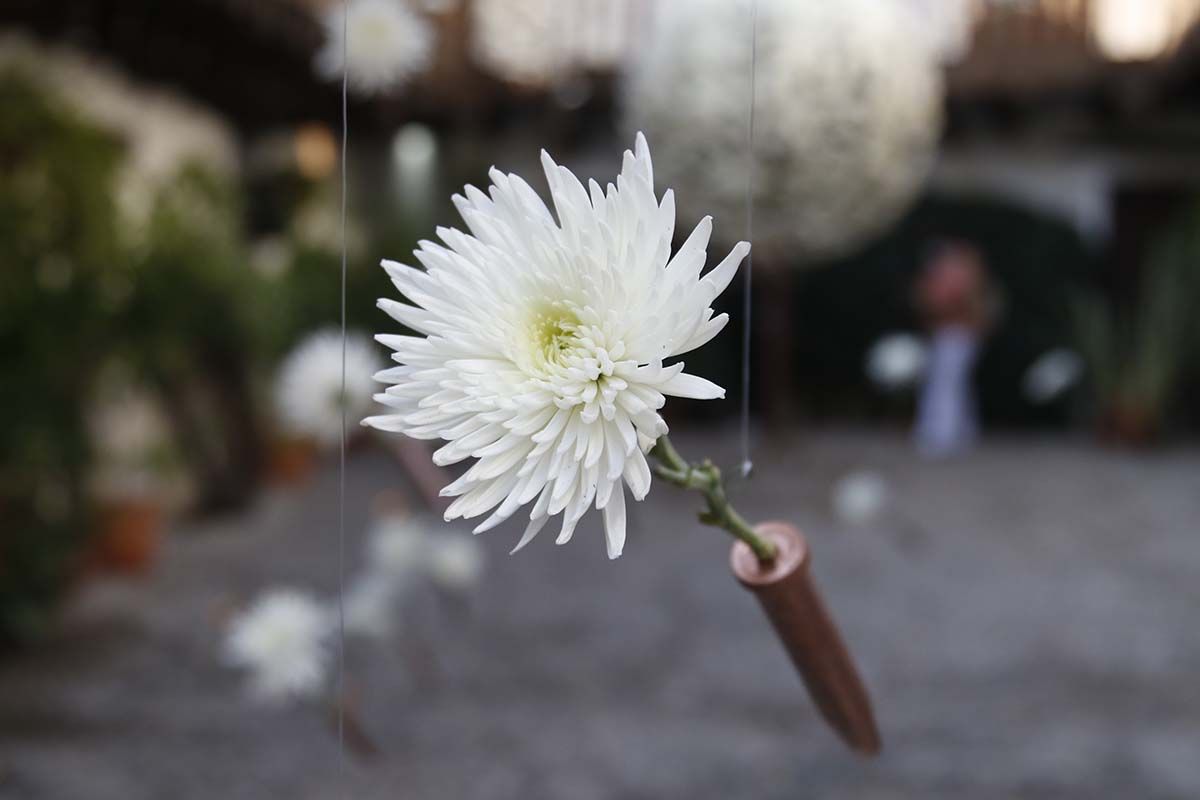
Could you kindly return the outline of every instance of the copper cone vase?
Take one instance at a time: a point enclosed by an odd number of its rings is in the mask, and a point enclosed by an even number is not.
[[[783,522],[768,522],[757,525],[754,531],[777,546],[777,556],[771,564],[762,566],[749,546],[738,540],[731,551],[731,568],[738,580],[756,596],[822,715],[848,745],[862,754],[871,755],[879,753],[881,742],[868,695],[848,651],[809,574],[809,549],[803,536],[795,527]]]

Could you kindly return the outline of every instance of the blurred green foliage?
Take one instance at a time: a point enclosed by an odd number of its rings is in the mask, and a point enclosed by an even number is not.
[[[5,418],[0,434],[0,640],[20,640],[36,634],[79,567],[97,512],[86,485],[94,464],[86,417],[101,375],[114,362],[158,393],[171,417],[173,446],[183,457],[207,507],[227,507],[248,501],[258,480],[261,440],[255,378],[278,336],[263,305],[291,300],[273,297],[263,280],[248,268],[239,186],[194,166],[154,191],[148,217],[136,225],[122,215],[118,201],[125,151],[123,143],[89,123],[23,73],[6,70],[0,78],[0,260],[0,411]]]
[[[256,206],[250,217],[262,217],[260,234],[281,241],[288,256],[280,274],[265,280],[264,293],[271,301],[258,306],[265,356],[273,365],[306,335],[321,328],[341,325],[340,199],[337,187],[330,181],[307,182],[290,173],[261,177],[251,185],[250,195]],[[406,262],[422,230],[415,230],[410,221],[385,202],[379,202],[361,193],[350,198],[347,223],[346,320],[348,328],[370,333],[396,324],[376,307],[377,298],[396,295],[386,274],[379,266],[381,256]],[[350,162],[351,175],[381,172],[379,165]]]
[[[145,359],[165,369],[185,369],[191,366],[190,357],[197,348],[253,349],[258,305],[265,300],[256,291],[254,272],[249,271],[241,225],[242,211],[235,185],[198,166],[189,165],[158,191],[143,237],[131,249],[129,264],[130,294],[120,325],[125,345]]]
[[[196,165],[185,166],[169,180],[141,180],[122,171],[128,163],[125,144],[91,123],[27,75],[8,70],[0,75],[0,261],[0,408],[6,423],[0,430],[0,639],[22,639],[36,634],[79,567],[99,513],[87,488],[100,461],[92,451],[86,417],[106,375],[120,374],[127,382],[155,393],[169,419],[171,441],[137,457],[139,464],[180,463],[195,488],[199,510],[237,508],[252,498],[259,480],[271,421],[273,372],[280,358],[309,331],[340,322],[339,198],[333,186],[284,175],[272,233],[281,243],[275,271],[255,269],[247,223],[256,219],[243,183]],[[377,267],[361,224],[351,216],[352,249],[346,277],[348,324],[371,332],[383,322],[374,300],[391,292],[385,273]],[[412,234],[393,230],[394,246],[410,249]],[[132,192],[145,212],[141,215],[121,201]]]
[[[184,460],[199,482],[201,506],[211,509],[240,506],[250,499],[259,476],[263,442],[255,395],[255,374],[263,356],[269,318],[261,309],[277,300],[248,265],[241,199],[235,182],[190,164],[157,191],[149,218],[130,249],[127,265],[128,294],[113,325],[118,341],[113,354],[127,361],[162,397]]]
[[[1200,317],[1194,312],[1200,301],[1200,204],[1180,215],[1152,246],[1142,270],[1140,284],[1133,302],[1119,307],[1095,292],[1080,295],[1075,305],[1075,319],[1079,349],[1086,360],[1092,412],[1104,430],[1115,438],[1143,442],[1160,433],[1180,399],[1182,382],[1195,374],[1200,348]]]
[[[122,247],[112,197],[122,149],[119,143],[76,118],[15,71],[0,73],[0,193],[0,413],[4,420],[0,435],[0,641],[33,635],[71,575],[90,511],[83,485],[89,454],[83,412],[89,388],[111,336],[112,307],[95,301],[119,290],[113,283],[112,266],[121,262]]]

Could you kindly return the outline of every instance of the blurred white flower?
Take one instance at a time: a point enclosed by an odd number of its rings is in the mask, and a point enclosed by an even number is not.
[[[369,570],[354,581],[346,593],[344,601],[345,625],[348,632],[371,638],[385,639],[395,634],[397,623],[398,602],[402,583],[396,576]]]
[[[449,534],[442,534],[431,538],[428,560],[428,569],[430,575],[436,583],[448,589],[461,591],[470,588],[476,584],[482,575],[485,559],[482,547],[476,540],[468,536]]]
[[[291,433],[312,437],[319,445],[330,446],[337,444],[340,438],[342,421],[342,404],[346,404],[346,418],[349,426],[371,408],[372,376],[381,366],[382,360],[372,342],[363,334],[352,332],[347,335],[345,346],[345,395],[342,394],[343,346],[341,332],[335,329],[324,329],[308,336],[286,357],[279,370],[276,388],[276,400],[283,423]]]
[[[953,64],[963,60],[969,53],[973,40],[975,25],[981,14],[984,0],[902,0],[918,17],[918,27],[921,33],[928,38],[929,44],[944,64]]]
[[[879,339],[869,350],[866,363],[866,371],[869,378],[877,385],[888,390],[895,390],[911,386],[921,379],[927,367],[928,355],[928,347],[920,337],[906,333],[891,333]]]
[[[401,578],[422,568],[426,562],[428,533],[427,526],[417,518],[395,515],[391,515],[381,520],[371,531],[367,542],[366,555],[369,570],[376,573]]]
[[[757,162],[754,199],[756,248],[765,256],[792,264],[811,264],[843,252],[881,232],[907,209],[932,167],[941,132],[943,83],[938,54],[917,24],[918,16],[895,0],[757,0],[754,154]],[[663,0],[659,17],[628,82],[626,113],[630,128],[644,128],[658,143],[660,176],[681,191],[681,213],[692,219],[710,210],[727,223],[740,223],[745,213],[752,18],[749,3],[732,0]]]
[[[435,36],[431,24],[401,0],[348,0],[344,9],[341,3],[331,5],[324,18],[326,41],[315,62],[318,73],[330,81],[341,81],[344,53],[348,85],[360,94],[374,94],[398,87],[426,68],[432,58]],[[345,51],[343,47],[343,10],[345,14]]]
[[[345,595],[345,618],[348,631],[372,638],[387,638],[395,633],[398,611],[403,591],[411,576],[427,569],[430,551],[427,526],[421,519],[398,514],[389,514],[378,521],[369,532],[365,543],[364,566]]]
[[[250,265],[258,275],[269,280],[277,279],[285,273],[291,265],[293,256],[291,245],[285,237],[278,235],[272,235],[259,238],[252,245],[250,256]]]
[[[106,387],[88,405],[88,427],[92,442],[100,457],[122,463],[143,463],[149,460],[153,451],[164,446],[170,438],[170,426],[165,413],[154,395],[134,383],[113,381],[113,385]]]
[[[447,14],[456,11],[459,7],[461,0],[420,0],[419,6],[426,12],[432,14]]]
[[[454,200],[473,235],[444,227],[437,232],[448,247],[425,241],[414,254],[425,270],[385,261],[384,266],[398,288],[414,305],[383,299],[379,305],[395,319],[424,336],[380,335],[377,340],[395,350],[394,359],[402,364],[376,376],[393,386],[375,397],[391,412],[364,421],[381,430],[450,442],[435,453],[434,462],[442,466],[471,458],[478,460],[442,493],[457,498],[446,511],[445,520],[474,517],[496,509],[475,531],[489,530],[531,502],[530,522],[515,550],[529,542],[553,515],[564,514],[557,542],[567,542],[590,505],[603,511],[608,557],[619,557],[625,541],[625,484],[638,501],[649,493],[651,473],[645,454],[668,428],[659,413],[667,395],[704,399],[723,397],[723,388],[663,361],[702,346],[726,326],[727,314],[715,315],[709,305],[727,286],[750,247],[742,242],[716,267],[701,278],[713,223],[706,217],[672,258],[675,213],[673,192],[656,199],[649,147],[639,133],[635,153],[627,152],[616,185],[583,184],[543,152],[542,159],[559,222],[524,179],[492,169],[490,196],[471,186]]]
[[[171,429],[166,412],[153,394],[134,383],[121,367],[103,373],[96,395],[89,399],[87,421],[90,440],[94,450],[93,468],[89,480],[90,491],[98,497],[123,499],[152,497],[159,501],[167,500],[172,476],[168,458],[172,442]]]
[[[226,641],[226,657],[230,664],[247,669],[250,673],[252,691],[258,698],[273,701],[316,695],[324,686],[330,661],[330,640],[336,621],[309,595],[290,589],[275,589],[264,594],[230,624]]]
[[[336,198],[328,192],[319,192],[300,205],[290,224],[290,231],[296,242],[302,246],[337,254],[342,248],[342,225]],[[345,222],[345,245],[347,253],[352,259],[360,256],[367,246],[367,234],[362,224],[351,215]]]
[[[1052,401],[1075,385],[1083,373],[1084,365],[1080,356],[1073,351],[1065,348],[1057,348],[1047,352],[1041,356],[1028,368],[1023,377],[1022,386],[1026,396],[1032,403],[1043,404]]]
[[[890,493],[887,483],[882,476],[874,472],[860,471],[845,475],[834,484],[832,494],[832,505],[835,515],[843,524],[858,526],[869,524],[880,516],[889,501]]]
[[[527,86],[545,86],[571,80],[583,70],[611,71],[619,67],[634,43],[634,36],[643,20],[639,18],[647,4],[644,0],[473,0],[469,6],[470,53],[476,63],[504,80]]]

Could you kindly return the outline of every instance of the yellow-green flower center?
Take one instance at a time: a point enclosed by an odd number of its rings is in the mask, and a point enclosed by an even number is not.
[[[560,364],[563,356],[578,344],[578,334],[579,320],[571,311],[557,307],[551,307],[538,311],[533,315],[531,337],[535,359],[545,364]]]

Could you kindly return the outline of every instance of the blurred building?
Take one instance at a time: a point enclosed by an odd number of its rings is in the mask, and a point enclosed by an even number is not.
[[[1134,289],[1150,242],[1200,187],[1200,0],[898,0],[927,15],[943,44],[947,81],[947,126],[929,194],[953,202],[981,197],[1054,220],[1074,231],[1102,267],[1101,283],[1115,296]],[[661,0],[410,0],[435,29],[437,43],[428,70],[404,88],[369,99],[350,97],[355,149],[382,164],[388,159],[422,174],[405,185],[403,202],[411,210],[466,180],[477,180],[489,163],[537,170],[533,156],[541,145],[552,148],[587,175],[592,163],[608,163],[617,142],[619,86],[624,66],[638,56]],[[226,132],[241,166],[290,157],[304,175],[326,175],[336,167],[333,147],[340,114],[339,87],[317,75],[312,62],[325,37],[321,16],[339,7],[336,0],[174,0],[167,11],[159,0],[9,0],[0,10],[0,29],[19,32],[45,45],[97,56],[134,86],[176,99]],[[941,218],[912,228],[914,237],[940,234]],[[424,160],[440,158],[442,184],[435,188]]]

